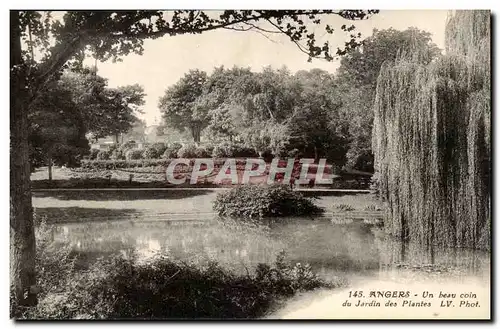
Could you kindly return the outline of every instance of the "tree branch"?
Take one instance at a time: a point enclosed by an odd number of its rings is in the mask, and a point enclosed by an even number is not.
[[[269,19],[266,18],[266,20],[280,31],[280,33],[287,35],[291,41],[295,43],[299,50],[308,55],[309,56],[311,56],[310,52],[308,50],[304,49],[304,46],[299,43],[299,42],[295,40],[289,35],[278,25],[273,22]]]
[[[294,14],[287,11],[262,11],[257,15],[251,15],[245,16],[239,19],[225,22],[220,21],[216,24],[200,28],[196,28],[185,25],[193,22],[194,19],[187,23],[183,23],[179,28],[164,28],[158,31],[150,32],[126,33],[113,34],[111,31],[102,31],[94,36],[105,36],[115,38],[126,37],[149,38],[157,38],[168,34],[174,36],[174,35],[194,33],[201,33],[242,23],[248,24],[247,23],[264,19],[269,21],[270,18],[279,18]],[[321,12],[317,13],[317,10],[307,10],[295,15],[305,16],[313,14],[318,15],[325,15],[334,14],[342,17],[341,12]],[[280,29],[281,32],[275,31],[270,31],[260,28],[261,31],[269,33],[285,33]],[[136,23],[143,18],[134,21],[130,26]]]
[[[238,19],[224,21],[220,20],[215,24],[210,23],[203,27],[196,27],[190,25],[199,17],[200,11],[190,20],[179,25],[177,28],[165,27],[157,31],[135,32],[123,32],[147,17],[144,15],[139,15],[125,22],[125,26],[121,25],[119,30],[112,31],[108,30],[94,31],[92,26],[83,29],[75,36],[68,41],[59,45],[54,46],[51,52],[53,54],[42,68],[41,73],[35,81],[31,91],[31,96],[27,105],[31,104],[38,91],[54,73],[60,69],[74,54],[76,50],[84,46],[89,37],[98,37],[116,39],[120,39],[130,37],[134,37],[140,39],[149,38],[153,39],[161,37],[167,34],[172,36],[182,34],[202,33],[208,31],[224,28],[238,31],[259,30],[266,33],[282,33],[289,36],[290,40],[295,43],[299,50],[311,57],[310,53],[305,47],[295,40],[277,24],[272,22],[270,18],[282,18],[288,16],[299,16],[316,15],[318,16],[332,14],[338,15],[346,19],[352,19],[343,15],[343,11],[330,11],[304,10],[299,13],[285,10],[286,11],[257,11],[258,14],[250,15],[245,15]],[[279,31],[271,31],[260,27],[249,22],[262,20],[266,20],[274,26]],[[230,26],[241,23],[251,26],[245,29],[230,28]],[[103,15],[102,20],[108,18]]]
[[[255,29],[251,31],[258,33],[263,36],[270,41],[274,43],[278,43],[276,41],[272,39],[264,33],[258,29]]]
[[[65,44],[60,44],[61,51],[56,51],[59,46],[55,46],[52,51],[54,54],[52,58],[42,66],[41,72],[36,79],[30,91],[30,97],[26,105],[28,106],[32,103],[35,98],[37,93],[44,85],[56,71],[58,71],[74,54],[76,49],[80,49],[83,45],[85,40],[84,34],[78,34]]]
[[[247,22],[243,22],[243,23],[251,26],[263,32],[268,33],[280,34],[283,32],[278,31],[274,31],[265,29],[251,23]]]
[[[248,31],[253,29],[255,27],[243,28],[244,27],[240,28],[227,26],[222,28],[225,29],[231,30],[235,31],[242,32]]]

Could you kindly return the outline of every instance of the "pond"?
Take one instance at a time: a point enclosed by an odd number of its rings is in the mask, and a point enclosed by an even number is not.
[[[103,222],[71,223],[57,225],[54,240],[69,242],[75,250],[97,254],[120,253],[126,256],[134,252],[144,259],[160,252],[177,259],[203,261],[216,260],[227,267],[240,271],[247,267],[252,267],[261,262],[273,262],[280,251],[285,250],[290,261],[295,262],[308,263],[324,276],[346,273],[367,274],[392,268],[430,270],[438,273],[450,272],[477,275],[485,275],[489,265],[489,257],[487,253],[463,249],[423,248],[417,245],[403,243],[386,237],[380,227],[363,223],[335,224],[324,218],[289,218],[264,226],[227,224],[214,218],[207,219],[177,219],[169,220],[147,219],[116,220]]]
[[[413,244],[402,243],[385,235],[382,227],[358,221],[342,224],[333,224],[329,217],[334,204],[350,203],[357,207],[365,207],[373,201],[370,196],[363,195],[347,196],[321,196],[318,202],[327,208],[327,215],[314,218],[288,218],[264,225],[242,225],[237,223],[218,220],[211,210],[211,202],[216,194],[210,192],[185,196],[177,199],[168,197],[167,193],[161,197],[155,192],[155,197],[144,195],[130,196],[131,192],[113,195],[107,192],[107,197],[57,192],[35,194],[34,204],[38,213],[67,219],[65,223],[56,224],[53,240],[72,244],[74,250],[96,257],[119,253],[126,256],[136,253],[140,259],[146,259],[159,252],[173,258],[204,263],[213,260],[237,272],[245,273],[259,263],[274,263],[279,252],[285,249],[287,259],[294,263],[308,263],[323,278],[346,278],[352,286],[368,280],[386,280],[403,284],[410,282],[451,282],[466,283],[473,279],[487,287],[489,283],[490,256],[488,252],[474,250],[436,247],[428,248]]]

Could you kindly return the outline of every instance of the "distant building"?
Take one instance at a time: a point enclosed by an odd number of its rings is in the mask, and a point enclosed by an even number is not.
[[[111,146],[116,144],[114,138],[110,137],[105,137],[107,138],[102,138],[98,139],[96,143],[91,143],[90,146],[91,149],[105,150],[109,150]]]
[[[153,144],[153,143],[160,142],[165,142],[165,136],[162,134],[158,134],[158,130],[160,126],[156,124],[152,124],[154,125],[147,126],[144,133],[145,133],[145,138],[146,142]]]

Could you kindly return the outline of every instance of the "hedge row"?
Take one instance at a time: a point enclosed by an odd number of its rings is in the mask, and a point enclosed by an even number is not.
[[[128,160],[153,159],[192,158],[207,158],[212,157],[216,158],[229,157],[257,157],[258,153],[253,149],[243,145],[239,144],[225,142],[217,145],[210,145],[198,146],[194,144],[190,144],[182,145],[178,143],[174,143],[168,146],[163,143],[156,143],[144,149],[134,149],[132,144],[128,143],[118,146],[114,146],[109,150],[102,150],[92,149],[89,156],[89,160]]]
[[[151,171],[155,167],[168,167],[172,161],[176,159],[141,159],[139,160],[82,160],[81,164],[81,168],[87,170],[109,170],[116,169],[139,168],[144,168],[151,167]],[[237,170],[244,170],[246,163],[246,159],[236,160]],[[214,159],[214,168],[220,168],[225,163],[226,159]],[[194,165],[196,159],[190,159],[190,166]]]

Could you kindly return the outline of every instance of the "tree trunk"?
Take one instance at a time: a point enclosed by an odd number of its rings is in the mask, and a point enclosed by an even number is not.
[[[115,142],[118,146],[119,142],[119,133],[115,133]]]
[[[314,155],[315,163],[318,163],[319,159],[319,156],[317,147],[315,144],[314,149]]]
[[[194,140],[195,143],[200,143],[201,129],[199,127],[195,126],[193,127],[192,128],[192,136]]]
[[[52,182],[52,158],[50,150],[48,153],[48,176],[49,182]]]
[[[19,21],[19,11],[10,11],[10,35],[11,87],[10,122],[11,145],[10,168],[10,218],[11,260],[11,284],[14,290],[17,305],[29,306],[37,303],[36,291],[35,254],[35,241],[30,181],[30,164],[29,160],[27,100],[29,96],[25,87],[24,71],[21,67],[22,63]]]

